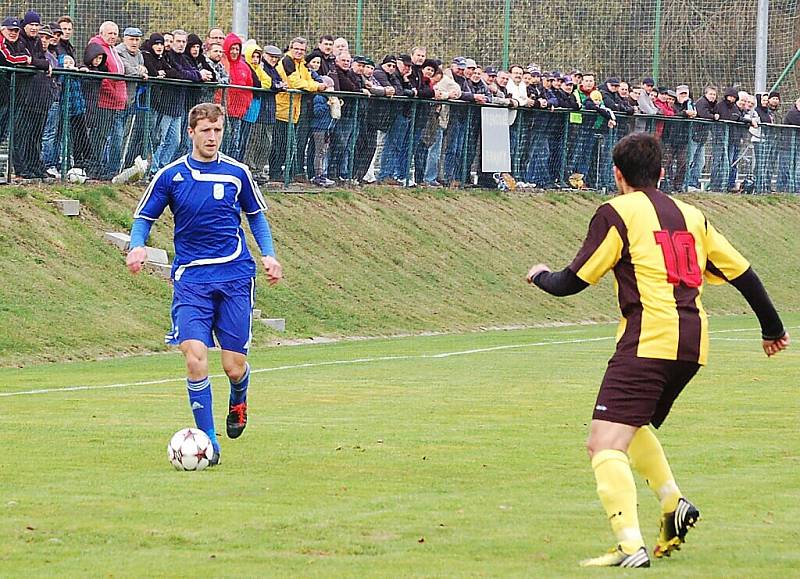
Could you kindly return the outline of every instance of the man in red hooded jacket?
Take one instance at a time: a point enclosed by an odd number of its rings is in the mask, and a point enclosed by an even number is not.
[[[108,181],[121,170],[121,156],[127,101],[127,89],[125,80],[102,79],[98,101],[99,135],[105,135],[100,142],[93,143],[96,153],[95,166],[91,172],[97,178]],[[95,43],[101,46],[106,56],[106,65],[110,74],[124,75],[124,65],[117,52],[113,49],[119,39],[119,29],[116,23],[109,21],[101,23],[98,34],[90,40],[89,44]]]
[[[227,127],[222,148],[223,153],[241,162],[244,157],[246,143],[242,130],[242,120],[250,107],[253,100],[253,93],[252,89],[228,88],[224,96],[224,105],[227,115]],[[245,87],[261,88],[261,84],[256,74],[245,60],[242,54],[242,39],[234,33],[230,33],[226,37],[223,44],[223,48],[226,58],[226,66],[230,79],[230,85]]]

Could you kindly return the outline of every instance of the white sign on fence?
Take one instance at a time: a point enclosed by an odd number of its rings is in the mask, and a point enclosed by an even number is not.
[[[481,157],[482,165],[481,170],[486,173],[507,172],[511,171],[509,112],[504,108],[497,108],[481,107]]]

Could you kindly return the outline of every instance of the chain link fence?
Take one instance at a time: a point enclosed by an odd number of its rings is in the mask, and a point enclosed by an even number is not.
[[[703,190],[766,193],[771,191],[800,193],[800,126],[693,120],[656,116],[617,114],[612,124],[606,114],[580,110],[487,107],[503,111],[507,122],[511,165],[508,174],[484,171],[481,160],[482,106],[455,101],[376,97],[350,93],[301,93],[294,90],[291,98],[267,90],[175,81],[135,81],[119,76],[54,70],[52,76],[21,69],[0,69],[0,87],[8,97],[0,106],[0,139],[7,147],[3,173],[8,177],[112,180],[129,182],[148,179],[155,171],[191,150],[186,130],[188,109],[198,102],[218,102],[228,110],[222,151],[249,166],[259,182],[280,188],[300,183],[302,187],[380,183],[396,185],[515,187],[594,189],[608,192],[614,189],[610,154],[615,142],[633,130],[653,133],[663,141],[665,177],[660,187],[669,192]],[[283,122],[275,117],[275,98],[283,98],[288,110]],[[43,85],[55,90],[42,92]]]

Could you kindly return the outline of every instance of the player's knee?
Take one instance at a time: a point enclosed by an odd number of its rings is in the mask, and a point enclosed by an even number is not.
[[[246,360],[223,360],[223,369],[229,379],[234,382],[240,381],[246,371]]]
[[[192,378],[202,378],[208,375],[208,366],[206,357],[195,352],[189,351],[185,353],[185,358],[188,375]]]

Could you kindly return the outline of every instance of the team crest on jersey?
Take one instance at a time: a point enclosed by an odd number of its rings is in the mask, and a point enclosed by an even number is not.
[[[214,199],[218,200],[222,200],[224,197],[224,184],[220,183],[215,183],[213,189],[213,195]]]
[[[175,174],[172,180],[174,182],[180,182],[184,181],[184,178],[183,178],[181,173],[179,172]]]

